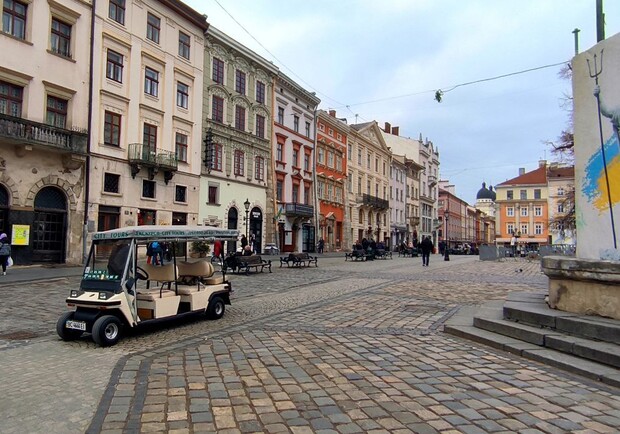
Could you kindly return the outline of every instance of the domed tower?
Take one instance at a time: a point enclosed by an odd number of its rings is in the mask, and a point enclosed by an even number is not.
[[[492,187],[487,188],[485,182],[482,182],[482,187],[477,193],[476,199],[476,203],[475,207],[486,214],[491,217],[495,217],[495,206],[496,194]]]

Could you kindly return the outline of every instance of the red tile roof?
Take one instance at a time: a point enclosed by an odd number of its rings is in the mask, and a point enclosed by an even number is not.
[[[547,166],[541,166],[534,170],[496,185],[496,187],[500,186],[517,185],[547,184]]]

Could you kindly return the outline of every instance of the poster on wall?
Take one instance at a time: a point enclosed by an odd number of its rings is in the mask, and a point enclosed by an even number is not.
[[[23,245],[21,246],[29,245],[29,241],[30,227],[29,225],[21,225],[13,224],[12,227],[11,244],[14,245]]]

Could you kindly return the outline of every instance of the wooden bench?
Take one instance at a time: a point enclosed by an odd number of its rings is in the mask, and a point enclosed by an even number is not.
[[[317,268],[318,266],[318,257],[309,255],[307,252],[303,252],[299,253],[291,253],[286,257],[280,257],[280,268],[285,262],[287,265],[287,267],[295,267],[310,266],[313,262]]]
[[[266,266],[271,274],[272,270],[271,269],[271,260],[263,260],[260,255],[250,255],[248,256],[242,256],[237,258],[238,263],[238,267],[237,272],[244,270],[246,275],[249,274],[250,269],[252,268],[258,271],[259,267],[262,273]]]
[[[349,253],[345,253],[345,261],[348,261],[350,258],[353,262],[359,260],[364,261],[373,256],[368,254],[362,249],[357,249]]]
[[[392,252],[388,250],[382,249],[377,249],[375,252],[375,259],[392,259]]]

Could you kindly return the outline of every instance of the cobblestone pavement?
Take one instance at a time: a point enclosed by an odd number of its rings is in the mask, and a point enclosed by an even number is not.
[[[98,348],[88,339],[67,343],[57,340],[54,328],[69,288],[78,283],[75,278],[0,287],[0,375],[4,384],[0,402],[0,433],[144,432],[221,433],[264,432],[274,433],[437,432],[620,432],[620,391],[561,371],[441,333],[443,322],[461,306],[504,298],[510,291],[544,291],[547,281],[538,264],[523,261],[481,262],[472,257],[452,257],[448,263],[433,255],[430,268],[422,268],[420,258],[396,258],[392,260],[352,263],[339,258],[320,258],[318,268],[292,269],[274,267],[273,273],[230,277],[236,291],[233,303],[220,321],[205,321],[198,317],[133,332],[113,348]]]

